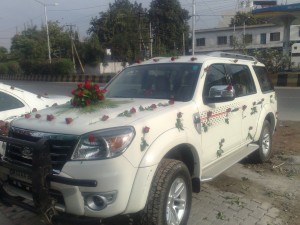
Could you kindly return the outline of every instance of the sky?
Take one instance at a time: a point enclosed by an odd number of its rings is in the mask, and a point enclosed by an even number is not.
[[[91,19],[99,15],[99,12],[104,12],[108,9],[109,3],[113,3],[115,0],[0,0],[0,46],[3,46],[9,49],[10,47],[11,38],[17,33],[22,31],[28,27],[35,25],[38,27],[45,23],[44,6],[40,2],[47,4],[47,11],[48,21],[59,21],[60,25],[75,25],[79,33],[81,38],[87,36],[87,32]],[[225,23],[222,23],[223,18],[227,18],[235,13],[239,2],[244,0],[195,0],[196,4],[196,19],[195,29],[203,29],[212,28],[220,26],[229,26]],[[183,9],[188,10],[192,15],[192,4],[193,0],[179,0]],[[300,2],[300,0],[277,0],[278,4],[290,4]],[[144,8],[149,8],[150,0],[136,0],[137,3],[141,3]],[[54,6],[57,2],[59,5]],[[134,0],[129,1],[134,2]]]

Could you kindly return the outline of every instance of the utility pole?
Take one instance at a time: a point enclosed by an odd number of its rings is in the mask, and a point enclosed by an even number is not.
[[[183,39],[183,55],[185,55],[185,33],[183,31],[183,37],[182,35]]]
[[[76,71],[75,62],[74,52],[73,43],[73,26],[76,26],[71,24],[69,25],[64,25],[71,28],[69,30],[70,35],[71,47],[72,58],[74,69],[74,71]]]
[[[152,44],[153,44],[152,30],[151,21],[149,26],[150,28],[149,33],[150,31],[150,50],[149,48],[150,51],[149,57],[150,56],[149,58],[152,58],[153,48]]]
[[[192,55],[194,55],[195,51],[195,0],[193,0],[193,7],[192,22]]]

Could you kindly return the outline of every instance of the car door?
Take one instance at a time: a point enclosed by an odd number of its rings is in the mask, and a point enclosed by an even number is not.
[[[227,69],[227,65],[223,63],[217,63],[206,66],[207,71],[203,78],[205,79],[203,89],[202,97],[204,100],[203,106],[199,108],[200,113],[202,130],[202,143],[203,155],[202,162],[204,167],[220,159],[231,151],[232,151],[240,147],[241,141],[241,118],[238,114],[239,112],[238,106],[235,101],[223,101],[210,103],[206,103],[205,100],[209,95],[211,88],[218,87],[232,88],[230,78]]]
[[[240,116],[242,120],[242,125],[240,131],[242,135],[242,145],[245,145],[251,142],[254,136],[256,129],[258,119],[263,103],[264,99],[258,97],[256,88],[250,69],[247,65],[231,64],[229,65],[233,88],[235,89],[236,98],[235,100],[240,110]]]
[[[5,92],[1,91],[0,92],[0,120],[7,120],[7,119],[15,116],[19,116],[26,113],[26,112],[30,112],[30,110],[22,101],[11,95]]]

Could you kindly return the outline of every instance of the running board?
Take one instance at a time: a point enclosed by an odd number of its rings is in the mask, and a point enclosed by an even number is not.
[[[214,178],[229,168],[233,165],[241,160],[259,148],[260,147],[256,144],[247,144],[249,145],[243,147],[238,150],[235,151],[235,153],[230,154],[218,160],[217,162],[210,165],[202,170],[201,182],[204,182],[212,180]]]

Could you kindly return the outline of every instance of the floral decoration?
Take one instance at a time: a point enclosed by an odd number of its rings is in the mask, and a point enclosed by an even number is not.
[[[67,118],[65,118],[66,124],[71,124],[73,122],[73,118],[69,117]]]
[[[29,113],[28,113],[24,115],[26,119],[27,119],[31,118],[31,114]]]
[[[109,119],[109,116],[107,115],[103,115],[101,119],[101,121],[105,121]]]
[[[143,133],[143,137],[141,138],[141,142],[140,147],[141,151],[144,151],[149,145],[146,140],[145,137],[145,136],[148,132],[149,134],[150,128],[146,126],[144,128],[143,126],[142,133]]]
[[[1,120],[0,121],[0,135],[2,135],[7,136],[9,131],[9,126],[8,122]]]
[[[33,107],[32,112],[37,112],[37,110],[38,109],[34,108]]]
[[[208,127],[210,127],[212,125],[210,121],[211,116],[212,118],[213,112],[212,111],[208,111],[207,113],[207,117],[206,122],[203,122],[202,125],[204,132],[207,132],[208,131]]]
[[[226,110],[226,114],[225,119],[226,124],[229,124],[229,113],[232,111],[231,108],[227,108]]]
[[[54,120],[55,117],[51,114],[49,115],[47,115],[47,121],[50,121]]]
[[[91,142],[96,142],[96,136],[92,134],[91,135],[90,134],[88,138],[89,142],[93,143]]]
[[[133,106],[130,110],[126,110],[118,115],[118,117],[130,117],[137,112],[136,111],[136,110]]]
[[[254,139],[251,133],[251,132],[253,129],[253,128],[251,125],[248,129],[248,134],[247,139],[249,139],[253,141]]]
[[[264,98],[261,99],[261,100],[257,102],[257,105],[261,105],[261,109],[262,108],[264,100]]]
[[[256,113],[257,113],[257,106],[256,108],[257,103],[255,101],[252,103],[251,112],[250,114],[252,115]]]
[[[219,143],[219,149],[217,151],[217,157],[221,157],[224,152],[224,150],[222,148],[225,141],[224,137],[222,140],[221,138],[221,141]]]
[[[40,119],[41,117],[41,115],[40,114],[36,114],[35,117],[35,118]]]
[[[179,112],[178,111],[177,116],[175,126],[178,130],[179,131],[184,130],[182,121],[182,117],[183,113]]]
[[[106,91],[105,89],[101,89],[98,85],[93,83],[86,79],[85,83],[80,83],[77,85],[77,89],[76,89],[72,91],[73,97],[71,101],[71,104],[75,107],[84,107],[96,104],[100,102],[105,100],[104,94]]]
[[[242,117],[243,119],[247,117],[244,115],[246,108],[247,110],[247,105],[243,105],[242,108]]]

